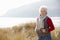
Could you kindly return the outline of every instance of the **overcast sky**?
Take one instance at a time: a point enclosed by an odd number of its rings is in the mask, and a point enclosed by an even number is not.
[[[7,11],[11,9],[19,7],[25,4],[27,4],[38,1],[40,0],[0,0],[0,16],[4,16],[2,15],[6,14]]]
[[[49,14],[50,16],[53,15],[55,13],[55,15],[59,16],[60,15],[60,11],[59,10],[60,10],[60,0],[0,0],[0,16],[4,16],[4,17],[7,16],[7,17],[25,17],[26,16],[26,17],[36,17],[38,15],[38,9],[41,5],[47,5],[48,6],[49,12],[50,14]],[[35,9],[33,9],[33,6],[37,6],[37,7],[35,7]],[[23,13],[23,11],[26,11]],[[24,6],[23,8],[22,6]],[[29,14],[28,12],[30,12]],[[30,15],[27,15],[30,14]],[[35,16],[32,15],[35,15]],[[20,10],[20,9],[22,9]],[[35,12],[34,11],[35,10]],[[33,14],[33,13],[35,13]],[[21,7],[21,8],[20,7]],[[25,8],[26,8],[26,9]],[[37,9],[36,9],[37,8]],[[30,10],[31,9],[31,10]],[[16,10],[17,10],[17,11]],[[22,10],[22,11],[21,11]],[[37,11],[37,12],[36,11]],[[54,12],[55,11],[55,12]],[[51,13],[50,12],[51,12]],[[53,14],[52,14],[53,13]],[[22,15],[23,14],[23,15]]]

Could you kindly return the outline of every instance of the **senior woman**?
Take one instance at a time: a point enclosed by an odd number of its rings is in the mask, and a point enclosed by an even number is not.
[[[47,7],[45,6],[41,6],[39,9],[39,17],[37,19],[37,24],[35,30],[38,36],[38,40],[52,40],[51,37],[51,31],[53,31],[55,29],[53,24],[51,18],[47,16]]]

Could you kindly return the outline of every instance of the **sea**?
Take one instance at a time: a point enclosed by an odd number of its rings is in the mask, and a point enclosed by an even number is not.
[[[16,17],[0,17],[0,28],[8,28],[12,27],[16,25],[19,25],[25,23],[36,22],[37,17],[35,18],[28,18]],[[55,27],[60,27],[60,17],[49,17],[51,18],[53,23]]]

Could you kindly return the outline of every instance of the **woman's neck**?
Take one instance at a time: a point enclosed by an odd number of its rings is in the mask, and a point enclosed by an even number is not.
[[[45,16],[43,15],[39,15],[43,18]]]

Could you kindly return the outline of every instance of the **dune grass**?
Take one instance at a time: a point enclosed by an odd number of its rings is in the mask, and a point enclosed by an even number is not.
[[[35,30],[36,23],[30,22],[32,23],[28,23],[21,25],[17,26],[19,25],[14,26],[11,28],[4,28],[0,29],[0,40],[37,40],[38,38],[36,33]],[[52,40],[59,40],[60,36],[60,28],[55,28],[57,29],[51,32],[52,38]]]

